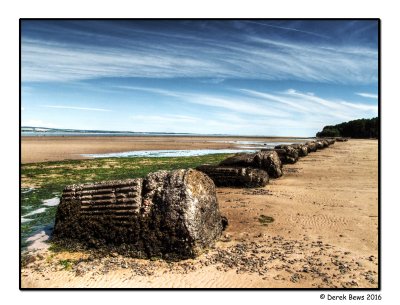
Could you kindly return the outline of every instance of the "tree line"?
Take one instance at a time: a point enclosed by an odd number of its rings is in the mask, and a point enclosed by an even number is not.
[[[353,120],[348,122],[344,122],[336,125],[325,126],[322,131],[319,132],[315,135],[318,137],[340,137],[363,138],[379,138],[379,126],[380,128],[379,117],[368,119],[363,119]]]

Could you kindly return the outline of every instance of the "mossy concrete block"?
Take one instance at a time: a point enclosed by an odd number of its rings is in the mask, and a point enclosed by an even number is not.
[[[203,172],[211,178],[217,186],[248,187],[262,187],[266,185],[269,181],[269,177],[267,172],[263,170],[254,168],[220,166],[212,165],[200,165],[196,169]]]
[[[270,150],[262,151],[255,153],[250,154],[246,153],[240,153],[226,159],[220,162],[219,166],[238,167],[249,167],[261,169],[266,171],[270,177],[274,178],[278,178],[282,176],[282,163],[276,151]]]
[[[213,244],[222,233],[223,227],[226,220],[220,214],[214,183],[209,177],[201,172],[191,169],[184,170],[162,171],[151,173],[144,178],[122,180],[82,185],[72,185],[65,188],[57,211],[54,231],[52,237],[54,241],[67,246],[73,246],[86,248],[95,247],[105,249],[121,250],[125,253],[138,257],[161,257],[175,259],[194,257]]]

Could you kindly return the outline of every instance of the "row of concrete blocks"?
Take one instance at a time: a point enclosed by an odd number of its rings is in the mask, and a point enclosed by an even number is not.
[[[213,180],[216,186],[249,187],[262,187],[269,183],[269,178],[278,178],[283,175],[282,164],[292,164],[297,162],[299,158],[306,156],[310,153],[327,147],[335,143],[335,139],[318,139],[314,141],[309,141],[304,144],[278,145],[273,149],[263,149],[256,153],[251,154],[245,153],[240,153],[226,159],[221,162],[217,165],[200,165],[196,169],[205,173]]]
[[[276,178],[282,176],[282,161],[286,162],[294,150],[299,154],[306,147],[312,151],[330,145],[322,140],[305,145],[281,147],[274,150],[266,150],[253,154],[240,154],[222,161],[219,166],[203,165],[196,170],[191,169],[168,171],[160,171],[148,174],[145,178],[141,178],[67,186],[64,190],[57,210],[52,241],[70,249],[99,249],[136,257],[159,257],[167,259],[182,259],[194,257],[213,244],[221,235],[229,221],[220,213],[215,186],[262,186],[266,184],[270,176]]]

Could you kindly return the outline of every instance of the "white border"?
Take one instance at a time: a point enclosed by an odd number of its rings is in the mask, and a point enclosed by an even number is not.
[[[399,176],[398,145],[400,128],[393,124],[400,119],[396,106],[400,103],[399,94],[398,58],[400,53],[398,40],[399,18],[395,2],[383,1],[352,1],[346,0],[324,1],[319,0],[293,1],[226,1],[211,0],[195,1],[157,1],[153,0],[141,1],[84,1],[80,0],[60,1],[4,1],[2,3],[1,16],[1,107],[1,129],[5,138],[2,143],[1,158],[1,199],[3,217],[1,223],[3,235],[1,254],[1,289],[3,302],[25,302],[29,304],[42,304],[46,302],[61,304],[85,303],[96,304],[111,304],[117,302],[126,302],[131,305],[140,302],[161,304],[200,303],[216,302],[226,304],[268,304],[285,302],[316,304],[326,302],[319,299],[320,291],[245,291],[241,292],[173,291],[141,292],[137,291],[123,292],[74,292],[66,291],[50,292],[46,291],[22,292],[18,290],[19,279],[18,242],[18,183],[19,179],[18,166],[18,134],[19,130],[18,117],[19,113],[18,100],[18,74],[19,18],[67,17],[82,18],[94,17],[117,18],[157,18],[161,17],[206,18],[221,17],[246,18],[381,18],[382,22],[382,64],[381,69],[382,91],[381,99],[382,137],[382,189],[382,237],[381,242],[382,260],[382,302],[389,304],[396,299],[396,291],[398,284],[398,229],[399,208],[400,202],[398,192]],[[347,293],[330,291],[336,294]]]

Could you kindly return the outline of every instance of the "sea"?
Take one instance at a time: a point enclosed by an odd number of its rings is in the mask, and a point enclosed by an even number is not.
[[[131,136],[140,137],[162,136],[169,137],[174,136],[178,137],[182,136],[199,137],[212,137],[215,139],[208,141],[212,143],[221,143],[230,144],[235,147],[228,149],[202,149],[180,150],[147,150],[131,151],[97,154],[82,154],[83,157],[92,158],[107,158],[130,157],[182,157],[199,156],[213,154],[222,154],[246,152],[254,152],[263,149],[273,148],[277,145],[284,144],[290,144],[294,142],[301,143],[310,140],[310,138],[287,138],[287,141],[270,141],[274,137],[248,136],[239,136],[219,134],[206,134],[170,133],[140,132],[108,132],[72,131],[55,131],[47,132],[21,131],[21,137],[69,137],[73,136],[80,137],[90,136],[103,137],[127,137]],[[219,140],[217,139],[225,137],[260,138],[251,141],[247,140]]]

